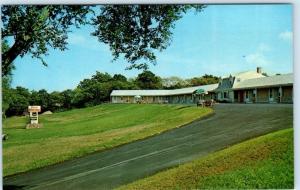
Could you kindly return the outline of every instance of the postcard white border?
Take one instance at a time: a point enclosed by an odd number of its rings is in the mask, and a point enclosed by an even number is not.
[[[245,3],[243,4],[261,3],[265,4],[272,3],[291,3],[293,6],[293,42],[294,48],[293,52],[294,60],[294,97],[294,145],[299,148],[294,148],[295,152],[294,156],[295,164],[295,184],[294,189],[300,189],[300,131],[299,126],[300,128],[300,100],[298,96],[300,95],[300,67],[299,63],[300,55],[300,37],[296,34],[300,34],[300,1],[294,0],[249,0],[232,0],[228,1],[224,0],[184,0],[186,1],[180,0],[129,0],[26,0],[0,0],[0,5],[7,4],[70,4],[184,4],[198,3],[207,4],[224,4]],[[0,181],[2,185],[2,172],[0,172]],[[0,165],[2,169],[2,156],[1,156],[0,161]],[[2,147],[1,145],[0,150],[2,155]],[[0,130],[2,131],[2,121]],[[0,189],[3,189],[1,184]]]

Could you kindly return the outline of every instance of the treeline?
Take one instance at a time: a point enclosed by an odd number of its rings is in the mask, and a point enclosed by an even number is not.
[[[174,77],[162,78],[154,74],[150,71],[145,71],[141,73],[134,79],[128,79],[124,76],[120,74],[111,75],[107,73],[102,73],[97,71],[91,78],[82,80],[75,89],[71,90],[72,89],[65,90],[61,92],[56,91],[49,93],[44,89],[37,91],[34,90],[30,91],[23,87],[10,88],[10,83],[8,78],[2,78],[2,84],[3,100],[2,104],[3,116],[23,115],[29,105],[41,105],[42,111],[52,111],[52,112],[68,110],[74,108],[79,108],[97,105],[110,100],[110,94],[112,90],[139,89],[172,89],[193,86],[217,83],[220,79],[218,77],[210,75],[205,75],[201,77],[196,77],[189,79],[182,79],[178,77]]]

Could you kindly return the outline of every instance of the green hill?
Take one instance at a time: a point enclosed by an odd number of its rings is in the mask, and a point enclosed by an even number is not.
[[[40,123],[43,124],[43,128],[35,129],[24,129],[29,120],[28,117],[14,117],[3,120],[3,133],[8,134],[8,140],[3,142],[3,170],[5,176],[56,163],[93,152],[103,150],[160,133],[167,130],[181,126],[194,120],[213,113],[213,110],[209,108],[198,108],[194,106],[171,105],[131,104],[105,104],[98,106],[74,110],[48,115],[41,115],[39,119]]]
[[[132,189],[183,189],[294,189],[294,178],[293,161],[294,163],[293,129],[287,129],[272,133],[250,140],[241,143],[211,154],[205,157],[163,172],[158,173],[152,176],[121,187],[119,189],[129,190]]]

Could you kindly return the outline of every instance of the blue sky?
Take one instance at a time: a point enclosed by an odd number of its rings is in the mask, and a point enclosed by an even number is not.
[[[150,70],[161,77],[176,76],[184,78],[189,78],[206,74],[212,74],[218,76],[225,76],[231,73],[239,72],[249,70],[255,70],[257,66],[261,66],[264,72],[271,74],[280,73],[288,73],[293,72],[292,23],[292,6],[287,4],[269,5],[209,5],[203,12],[199,13],[190,12],[177,22],[173,34],[172,43],[166,50],[157,53],[157,66],[150,66]],[[129,64],[122,58],[114,62],[109,49],[105,44],[98,42],[96,38],[90,35],[93,30],[92,26],[86,26],[80,29],[73,29],[69,36],[68,43],[69,41],[68,50],[62,52],[58,50],[50,50],[49,55],[45,57],[48,67],[43,66],[39,60],[33,59],[28,55],[22,58],[18,57],[15,61],[16,70],[13,73],[13,77],[12,86],[22,86],[32,90],[45,89],[49,91],[58,91],[75,88],[79,82],[85,78],[89,78],[98,71],[113,74],[119,73],[129,77],[134,77],[143,71],[137,70],[124,70]]]

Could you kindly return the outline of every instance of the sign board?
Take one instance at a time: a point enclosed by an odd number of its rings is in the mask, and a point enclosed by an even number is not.
[[[28,106],[28,112],[41,112],[41,106]]]

